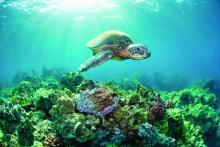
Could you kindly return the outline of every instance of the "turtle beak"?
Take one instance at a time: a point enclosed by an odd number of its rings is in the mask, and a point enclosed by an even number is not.
[[[151,51],[149,50],[147,50],[147,57],[150,57],[151,55]]]
[[[150,50],[146,48],[145,57],[143,58],[147,58],[151,56],[151,51]]]

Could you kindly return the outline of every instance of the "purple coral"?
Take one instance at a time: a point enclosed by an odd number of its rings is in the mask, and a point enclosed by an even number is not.
[[[76,108],[79,112],[88,113],[92,114],[99,117],[101,116],[105,116],[107,115],[117,108],[118,104],[117,103],[117,99],[116,94],[110,91],[99,88],[99,89],[96,88],[92,90],[87,90],[82,92],[78,97],[76,101]]]
[[[149,112],[148,119],[150,122],[154,122],[163,118],[165,114],[165,111],[166,105],[161,99],[159,95],[158,95],[153,102],[153,106],[151,108]]]

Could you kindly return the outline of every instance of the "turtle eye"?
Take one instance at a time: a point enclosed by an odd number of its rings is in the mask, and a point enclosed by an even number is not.
[[[139,54],[142,55],[144,55],[144,51],[143,50],[139,50]]]

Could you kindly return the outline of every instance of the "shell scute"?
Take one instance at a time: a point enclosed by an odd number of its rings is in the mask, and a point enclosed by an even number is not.
[[[114,30],[111,30],[104,32],[99,35],[93,39],[91,40],[86,44],[88,48],[89,48],[94,52],[92,53],[97,54],[99,52],[106,50],[110,50],[114,52],[116,50],[125,49],[128,45],[133,43],[133,42],[130,37],[125,33],[118,31]]]

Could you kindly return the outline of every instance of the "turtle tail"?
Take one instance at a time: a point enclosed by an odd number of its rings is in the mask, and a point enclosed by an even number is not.
[[[105,52],[101,52],[90,58],[84,62],[84,63],[80,65],[79,72],[84,72],[92,68],[104,63],[110,58],[112,57],[113,53],[112,51],[103,51]]]

